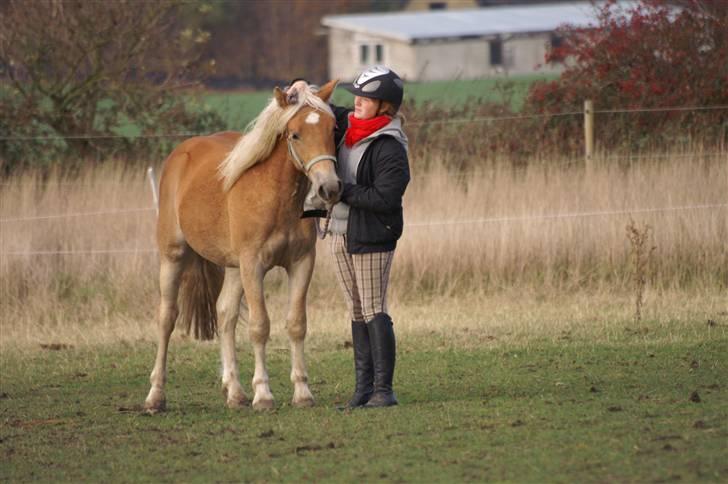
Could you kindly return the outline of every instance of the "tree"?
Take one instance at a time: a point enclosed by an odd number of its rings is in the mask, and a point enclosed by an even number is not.
[[[321,24],[322,16],[357,12],[388,11],[401,9],[407,0],[286,0],[233,2],[216,0],[204,0],[205,9],[209,11],[202,21],[203,28],[211,33],[210,42],[206,45],[204,55],[208,59],[214,59],[216,70],[210,80],[211,84],[223,87],[237,86],[241,84],[260,86],[284,82],[298,76],[325,83],[328,69],[327,38]]]
[[[0,132],[16,137],[41,135],[66,137],[60,140],[0,140],[2,171],[33,165],[29,160],[49,162],[56,157],[71,156],[82,159],[107,158],[112,155],[131,156],[135,151],[153,154],[163,146],[157,140],[103,139],[99,136],[137,131],[142,134],[196,130],[206,123],[216,124],[212,117],[193,115],[186,97],[178,89],[192,85],[203,71],[198,55],[209,37],[204,31],[179,24],[177,14],[182,9],[196,7],[177,0],[90,2],[82,0],[11,0],[0,7],[0,77],[8,87],[1,90]]]
[[[597,109],[624,108],[654,108],[728,105],[728,8],[723,0],[683,0],[671,3],[657,0],[642,0],[623,12],[613,0],[598,9],[598,24],[596,28],[576,28],[567,26],[559,30],[563,42],[547,54],[547,62],[563,62],[567,66],[558,79],[533,85],[525,109],[542,113],[580,110],[584,99],[593,99]],[[641,141],[647,135],[661,134],[663,140],[672,138],[676,132],[725,141],[728,130],[728,110],[698,112],[650,112],[631,114],[629,119],[612,120],[612,135],[615,141],[630,137]],[[563,118],[562,123],[571,122]]]

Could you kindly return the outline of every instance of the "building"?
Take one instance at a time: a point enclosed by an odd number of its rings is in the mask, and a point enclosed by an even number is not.
[[[329,76],[348,81],[366,66],[377,64],[388,64],[402,77],[411,81],[422,81],[487,78],[501,75],[524,74],[536,72],[559,72],[560,66],[542,66],[547,48],[559,40],[554,33],[557,28],[565,23],[581,26],[596,25],[595,8],[590,1],[568,3],[506,6],[461,10],[438,10],[373,14],[333,15],[322,18],[322,25],[328,29],[329,63]]]

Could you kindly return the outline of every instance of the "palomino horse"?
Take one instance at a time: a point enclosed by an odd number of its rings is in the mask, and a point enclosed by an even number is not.
[[[337,82],[331,81],[315,93],[306,86],[287,94],[276,87],[272,101],[251,125],[245,135],[229,132],[188,139],[178,146],[167,159],[161,175],[157,238],[160,260],[160,302],[158,320],[158,349],[145,408],[150,414],[165,409],[166,352],[175,323],[190,325],[196,323],[195,335],[210,338],[215,334],[215,321],[219,320],[222,363],[222,387],[229,407],[240,407],[249,403],[239,381],[235,350],[235,329],[243,293],[249,309],[249,332],[254,348],[255,360],[253,408],[258,409],[272,408],[274,401],[269,386],[265,360],[265,351],[270,329],[264,298],[263,281],[265,274],[275,266],[284,267],[289,277],[289,307],[287,325],[292,363],[291,380],[294,385],[293,405],[310,406],[314,401],[308,386],[303,350],[306,331],[306,297],[314,266],[316,234],[312,219],[301,219],[303,201],[310,187],[330,206],[338,201],[342,185],[335,172],[334,116],[327,102]]]

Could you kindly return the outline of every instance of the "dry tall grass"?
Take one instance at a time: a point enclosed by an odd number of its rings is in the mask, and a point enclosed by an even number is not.
[[[434,288],[439,292],[475,287],[481,289],[522,284],[569,290],[587,286],[608,289],[625,288],[629,280],[629,244],[625,228],[631,219],[652,226],[656,248],[649,283],[660,288],[693,286],[709,288],[728,285],[728,207],[667,210],[663,209],[728,203],[728,165],[727,156],[721,160],[684,157],[646,160],[628,167],[601,161],[589,173],[579,164],[534,163],[519,169],[505,163],[492,169],[475,170],[458,180],[437,169],[416,177],[407,195],[405,234],[398,254],[396,279],[418,288]],[[640,212],[636,209],[656,209],[651,212]]]
[[[594,214],[600,212],[728,203],[728,164],[725,160],[683,157],[648,159],[628,167],[600,163],[589,174],[576,164],[536,163],[518,169],[506,164],[455,176],[440,168],[421,172],[413,161],[413,180],[405,198],[405,233],[396,255],[392,278],[392,309],[403,331],[462,333],[464,341],[474,341],[467,332],[480,327],[482,337],[510,337],[535,332],[552,337],[577,327],[601,327],[600,317],[623,322],[631,319],[629,246],[625,228],[631,219],[652,226],[656,248],[652,258],[644,318],[683,320],[726,311],[724,290],[728,287],[728,207],[719,207],[638,213]],[[25,220],[16,218],[152,208],[152,196],[144,172],[106,164],[70,180],[57,175],[41,178],[28,173],[5,181],[0,187],[0,347],[48,342],[93,343],[154,338],[153,322],[157,299],[157,261],[154,249],[155,214],[152,210]],[[326,242],[321,243],[311,294],[311,339],[329,335],[341,341],[347,336],[346,313],[335,280]],[[285,344],[282,321],[286,299],[284,277],[276,270],[267,279],[274,340]],[[66,251],[71,253],[21,255],[33,251]],[[122,253],[84,253],[91,249],[99,251],[124,249]]]

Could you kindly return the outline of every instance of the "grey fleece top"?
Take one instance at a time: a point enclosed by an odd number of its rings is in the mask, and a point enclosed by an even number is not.
[[[337,158],[338,162],[337,175],[344,184],[356,184],[357,170],[362,157],[369,146],[377,137],[384,135],[395,137],[407,150],[408,144],[408,140],[402,128],[401,118],[395,116],[387,125],[356,143],[351,147],[347,147],[343,137],[338,149]],[[350,206],[342,201],[333,206],[329,232],[341,235],[346,234]]]

